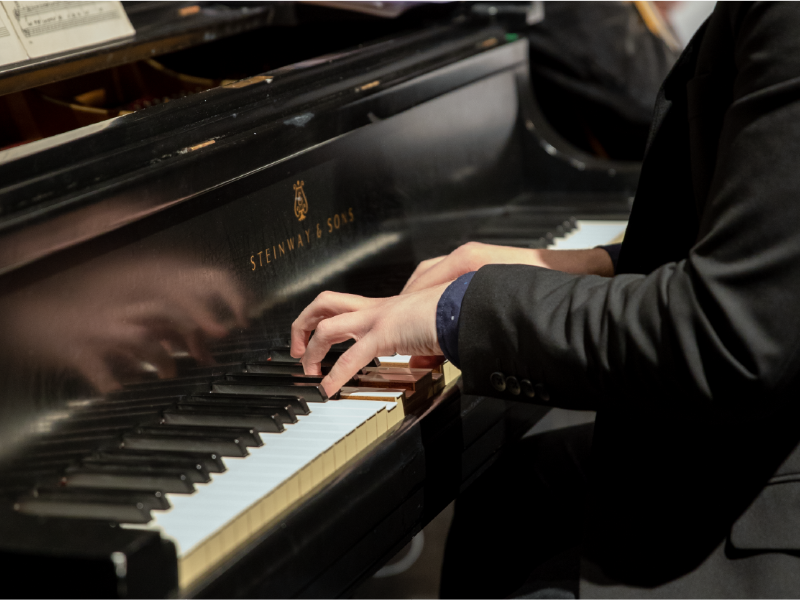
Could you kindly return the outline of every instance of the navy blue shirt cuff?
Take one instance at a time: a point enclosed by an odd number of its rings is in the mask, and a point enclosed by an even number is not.
[[[438,302],[436,320],[437,334],[440,347],[446,359],[459,368],[460,363],[458,355],[458,330],[461,305],[465,294],[475,272],[469,272],[454,280],[443,293]]]
[[[620,253],[621,244],[612,244],[610,245],[602,245],[597,247],[606,251],[609,255],[611,259],[615,274],[617,271],[617,265]]]

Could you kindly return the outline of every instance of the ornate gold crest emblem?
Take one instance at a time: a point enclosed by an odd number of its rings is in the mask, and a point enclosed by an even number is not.
[[[304,181],[298,181],[293,187],[295,192],[294,203],[294,212],[299,221],[303,221],[306,217],[308,210],[308,202],[303,188],[304,184]]]

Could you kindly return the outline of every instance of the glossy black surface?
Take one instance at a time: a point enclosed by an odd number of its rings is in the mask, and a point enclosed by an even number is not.
[[[528,83],[527,47],[497,24],[462,22],[442,25],[276,71],[238,87],[217,89],[0,154],[0,330],[0,506],[13,513],[13,527],[0,528],[0,551],[16,554],[19,543],[6,537],[30,529],[32,553],[49,551],[40,528],[104,535],[91,520],[91,506],[104,506],[101,520],[142,522],[154,507],[140,495],[166,485],[185,486],[225,467],[219,456],[241,456],[325,397],[319,385],[287,383],[287,376],[252,373],[270,360],[285,360],[291,321],[323,288],[374,296],[397,293],[418,261],[446,252],[471,239],[503,239],[539,246],[584,215],[625,216],[636,181],[638,166],[601,161],[572,150],[541,120]],[[414,414],[373,453],[352,465],[276,530],[264,533],[184,594],[204,596],[344,595],[432,517],[491,459],[508,435],[505,406],[485,399],[461,399],[453,388],[426,413]],[[175,556],[147,537],[167,574],[159,582],[174,582]],[[134,533],[113,543],[132,561]],[[137,491],[128,496],[115,495],[120,484]],[[192,463],[203,467],[188,478]]]

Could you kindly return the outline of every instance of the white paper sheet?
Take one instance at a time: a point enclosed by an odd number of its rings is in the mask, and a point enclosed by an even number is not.
[[[32,58],[37,58],[105,42],[135,34],[134,30],[120,2],[116,1],[11,1],[3,0],[3,5],[17,35],[28,55]]]
[[[29,58],[18,38],[16,32],[10,22],[2,6],[0,6],[0,66],[7,65],[26,60]]]

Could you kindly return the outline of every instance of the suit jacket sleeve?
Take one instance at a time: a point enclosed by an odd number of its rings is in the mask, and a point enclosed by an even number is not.
[[[707,197],[703,199],[698,239],[685,260],[664,265],[647,274],[625,274],[610,278],[571,275],[528,266],[486,266],[477,272],[464,298],[459,331],[459,349],[466,393],[497,395],[489,377],[496,371],[545,386],[553,404],[569,408],[601,408],[605,406],[675,406],[708,402],[729,409],[754,405],[769,406],[797,377],[800,336],[800,34],[800,7],[793,2],[774,5],[744,5],[728,10],[726,23],[735,49],[732,102],[727,103]]]

